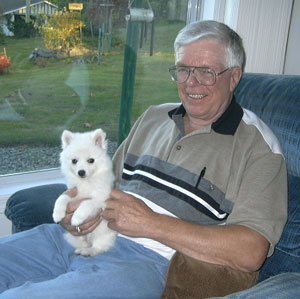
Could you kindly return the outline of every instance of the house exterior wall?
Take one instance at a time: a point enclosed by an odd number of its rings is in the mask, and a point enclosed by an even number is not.
[[[8,10],[6,12],[4,8],[3,14],[0,18],[0,27],[5,35],[8,36],[13,36],[14,34],[8,28],[8,19],[10,23],[11,22],[14,22],[14,16],[17,15],[21,15],[26,16],[26,6],[21,6],[23,7],[17,7],[13,9],[11,8]],[[30,6],[30,11],[29,15],[34,16],[41,14],[46,14],[44,15],[50,16],[57,12],[59,8],[55,5],[54,5],[47,1],[41,1],[37,3],[32,3]]]
[[[43,2],[41,3],[35,4],[30,6],[30,15],[37,15],[39,14],[52,15],[59,10],[58,9],[56,6],[48,4],[49,3]],[[19,9],[17,13],[18,14],[26,15],[26,7],[22,7],[24,8]]]

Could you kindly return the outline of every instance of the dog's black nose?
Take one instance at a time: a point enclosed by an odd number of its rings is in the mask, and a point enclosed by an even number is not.
[[[87,175],[86,174],[85,170],[80,170],[79,169],[78,174],[81,178],[83,178]]]

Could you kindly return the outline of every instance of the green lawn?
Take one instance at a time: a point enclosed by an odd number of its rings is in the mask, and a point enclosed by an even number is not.
[[[106,130],[111,140],[117,140],[123,66],[124,61],[122,49],[115,49],[101,57],[101,63],[77,63],[72,59],[67,59],[56,61],[47,61],[45,66],[39,66],[31,62],[28,58],[33,49],[43,47],[41,38],[21,39],[7,38],[4,46],[8,55],[12,61],[12,66],[8,72],[0,76],[0,147],[23,144],[30,145],[57,145],[60,141],[60,136],[63,129],[67,128],[71,130],[80,131],[101,127]],[[183,27],[184,23],[160,23],[155,29],[154,55],[149,57],[149,38],[139,51],[137,65],[134,104],[132,122],[136,119],[149,105],[178,100],[176,86],[169,80],[168,67],[174,63],[173,42],[178,30]],[[122,30],[118,34],[124,37],[126,31]]]

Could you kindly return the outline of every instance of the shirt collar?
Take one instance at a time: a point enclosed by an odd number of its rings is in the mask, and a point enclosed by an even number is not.
[[[212,124],[211,127],[215,132],[220,134],[227,135],[234,135],[241,120],[243,116],[243,110],[241,106],[237,103],[234,97],[233,98],[230,104],[226,110],[217,121]],[[177,118],[183,118],[186,113],[186,111],[183,105],[181,104],[180,106],[168,112],[169,117],[175,121],[179,119]]]

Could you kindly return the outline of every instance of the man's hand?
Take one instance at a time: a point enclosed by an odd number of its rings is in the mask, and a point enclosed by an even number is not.
[[[60,223],[68,232],[75,236],[80,236],[85,235],[92,232],[100,223],[102,219],[101,215],[102,211],[101,209],[98,214],[94,217],[89,219],[79,226],[78,227],[71,225],[71,220],[74,213],[81,203],[83,201],[89,199],[78,199],[80,200],[75,200],[70,202],[67,207],[66,215],[62,220]],[[66,191],[67,196],[73,197],[73,198],[77,196],[77,188],[73,188]]]
[[[153,219],[156,215],[145,203],[131,195],[121,191],[117,190],[113,190],[110,197],[106,202],[106,207],[102,214],[103,219],[108,220],[108,226],[112,229],[126,235],[133,237],[147,237],[147,232]]]
[[[103,219],[107,220],[110,228],[123,234],[132,237],[142,237],[152,239],[194,258],[206,262],[215,264],[224,265],[243,271],[256,271],[261,265],[266,257],[269,247],[268,241],[256,231],[241,225],[207,226],[189,222],[170,216],[159,214],[153,211],[142,201],[129,194],[117,190],[113,190],[105,208],[102,214]]]

